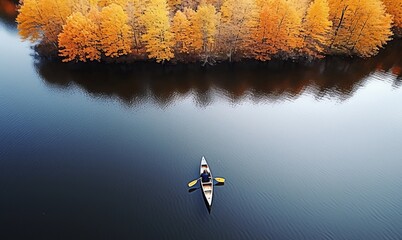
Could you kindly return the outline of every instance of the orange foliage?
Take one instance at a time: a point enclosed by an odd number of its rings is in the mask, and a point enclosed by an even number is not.
[[[182,11],[178,10],[173,18],[172,27],[172,32],[174,37],[175,47],[176,51],[179,53],[189,53],[189,47],[191,44],[191,37],[188,33],[191,31],[190,28],[190,22]]]
[[[148,0],[128,0],[127,3],[125,10],[128,16],[128,24],[131,28],[133,41],[133,49],[135,49],[137,53],[143,48],[143,44],[141,38],[145,31],[145,27],[143,21],[142,22],[142,17],[146,9],[146,4],[144,3]]]
[[[188,35],[189,35],[191,39],[190,43],[188,47],[189,48],[189,52],[194,55],[199,54],[200,50],[202,49],[203,43],[202,35],[201,30],[197,21],[197,17],[195,11],[189,8],[185,8],[184,10],[184,14],[185,14],[189,22],[189,30]]]
[[[146,30],[144,34],[142,35],[142,39],[145,43],[146,50],[149,58],[155,58],[157,62],[162,62],[166,60],[170,60],[174,55],[172,51],[173,41],[173,36],[171,32],[170,27],[168,6],[166,0],[150,0],[148,5],[142,17],[143,22]]]
[[[261,9],[256,27],[252,31],[252,37],[253,41],[250,47],[253,52],[256,59],[264,61],[269,59],[276,54],[281,53],[286,53],[291,54],[293,50],[301,44],[300,32],[301,24],[301,18],[296,9],[289,4],[286,0],[267,0],[260,3],[261,4]]]
[[[62,27],[66,22],[67,18],[72,14],[72,4],[70,1],[62,0],[40,0],[41,5],[40,6],[44,23],[42,26],[42,30],[43,30],[47,39],[51,42],[57,44],[58,34],[62,31]]]
[[[392,35],[391,26],[395,26],[394,30],[402,29],[402,2],[398,0],[384,0],[385,5],[379,0],[202,0],[22,0],[17,19],[19,32],[22,38],[46,46],[53,46],[49,52],[58,50],[64,61],[81,61],[108,60],[133,53],[126,58],[150,58],[160,62],[168,61],[173,58],[180,60],[197,59],[207,62],[218,60],[237,60],[243,58],[253,58],[264,61],[272,58],[321,57],[325,54],[333,54],[356,55],[364,57],[375,55],[381,47],[385,45]]]
[[[179,10],[182,4],[182,0],[167,0],[167,2],[169,6],[170,9],[172,9],[176,10],[177,13],[177,10]]]
[[[72,13],[72,7],[71,2],[60,0],[24,0],[24,3],[21,7],[19,16],[17,18],[19,32],[23,39],[27,39],[33,42],[38,41],[44,41],[56,45],[58,36],[62,29],[62,27],[66,22],[67,17]]]
[[[329,40],[332,23],[329,19],[329,8],[327,0],[316,0],[311,3],[310,7],[308,8],[306,16],[303,22],[304,40],[304,50],[307,55],[314,56],[320,56],[324,51],[327,47]]]
[[[108,6],[112,4],[116,4],[122,6],[120,7],[125,7],[127,5],[128,1],[129,0],[99,0],[98,5],[102,7],[104,7]]]
[[[330,0],[330,18],[333,22],[334,30],[334,34],[332,38],[330,46],[331,50],[340,53],[352,55],[358,55],[364,57],[375,55],[378,51],[390,38],[392,34],[391,29],[392,17],[385,12],[385,8],[383,4],[380,0],[367,0],[363,1],[355,0],[347,0],[340,2],[337,0]]]
[[[234,54],[235,54],[239,51],[245,53],[247,45],[251,45],[251,29],[255,28],[257,24],[258,20],[258,15],[257,6],[254,0],[226,0],[223,4],[221,8],[221,21],[219,27],[219,35],[218,40],[221,52],[222,51],[228,58],[230,62]]]
[[[85,15],[89,12],[91,8],[93,8],[98,5],[98,0],[74,0],[72,5],[73,9],[73,13],[79,12]]]
[[[21,11],[17,18],[19,34],[24,39],[30,40],[32,42],[44,40],[43,38],[42,27],[45,23],[42,14],[43,10],[41,8],[40,4],[40,0],[25,0],[19,11]]]
[[[63,31],[59,36],[59,40],[60,56],[64,57],[63,62],[71,61],[76,60],[86,62],[88,58],[91,61],[97,60],[99,61],[101,57],[100,45],[99,41],[100,37],[100,30],[98,24],[92,18],[99,12],[93,12],[89,15],[93,17],[88,17],[84,16],[81,12],[74,13],[68,18],[66,23],[63,27]]]
[[[193,40],[194,40],[192,45],[195,51],[200,51],[202,59],[206,62],[210,56],[211,53],[214,47],[215,39],[217,31],[217,25],[219,17],[214,6],[210,4],[202,4],[198,6],[196,13],[190,18],[193,36]]]
[[[386,7],[386,11],[393,16],[394,26],[400,29],[402,29],[402,1],[400,0],[383,0],[384,3]]]
[[[102,36],[101,41],[102,50],[103,50],[106,56],[115,57],[126,55],[131,52],[132,38],[132,33],[131,29],[129,25],[127,25],[128,17],[121,6],[113,3],[103,8],[100,14],[100,27]]]

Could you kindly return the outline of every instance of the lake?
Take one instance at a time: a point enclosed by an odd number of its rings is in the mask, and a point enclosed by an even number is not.
[[[14,26],[3,23],[0,27],[0,185],[0,239],[283,239],[402,239],[402,203],[402,43],[395,41],[373,59],[348,59],[330,58],[307,64],[287,62],[220,64],[214,67],[202,68],[198,65],[184,66],[164,66],[142,62],[132,66],[102,65],[72,65],[39,60],[27,42],[21,42]],[[209,161],[213,175],[226,178],[225,186],[215,186],[212,208],[208,211],[199,189],[189,192],[186,183],[198,177],[200,160],[203,155]]]

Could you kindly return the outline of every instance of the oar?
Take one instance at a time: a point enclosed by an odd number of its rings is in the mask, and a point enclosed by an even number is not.
[[[197,183],[200,178],[196,179],[188,183],[188,187],[192,187],[193,186]]]
[[[216,177],[218,178],[214,178],[217,182],[222,183],[226,182],[225,181],[225,179],[220,177]]]
[[[192,187],[193,186],[197,183],[200,178],[196,179],[188,183],[188,187]],[[222,183],[226,182],[225,181],[225,179],[220,177],[216,177],[218,178],[214,178],[217,182]]]

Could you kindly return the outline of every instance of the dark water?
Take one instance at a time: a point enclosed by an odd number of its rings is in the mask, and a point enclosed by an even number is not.
[[[38,61],[27,43],[22,43],[14,29],[0,27],[0,239],[402,239],[402,134],[401,43],[394,42],[378,56],[367,60],[351,60],[329,59],[306,65],[287,63],[220,65],[212,70],[195,67],[167,67],[139,64],[132,69],[115,66],[75,66]],[[227,184],[215,188],[213,204],[210,214],[205,206],[200,190],[188,193],[187,182],[197,177],[200,158],[204,155],[210,163],[213,174],[227,179]]]

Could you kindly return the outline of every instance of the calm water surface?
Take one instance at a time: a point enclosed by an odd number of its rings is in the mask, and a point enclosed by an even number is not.
[[[222,64],[212,69],[201,69],[196,66],[162,67],[158,65],[140,64],[132,68],[113,66],[73,66],[37,60],[28,43],[21,42],[15,30],[2,24],[0,31],[0,239],[333,239],[402,239],[402,134],[401,43],[393,43],[378,56],[367,60],[351,60],[329,59],[303,66],[291,63],[248,64],[229,66]],[[199,190],[189,193],[186,183],[197,177],[200,159],[205,154],[215,176],[226,177],[227,183],[216,188],[211,212],[207,210]]]

